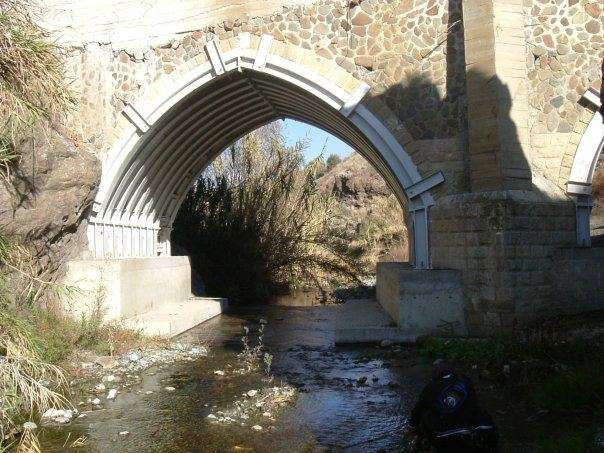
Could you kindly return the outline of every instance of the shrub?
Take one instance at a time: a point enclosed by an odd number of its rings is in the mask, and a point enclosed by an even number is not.
[[[259,301],[268,297],[280,288],[313,285],[325,290],[331,277],[357,281],[361,272],[357,263],[350,254],[344,237],[332,223],[333,198],[320,194],[315,187],[315,165],[303,166],[303,142],[287,148],[277,125],[273,125],[250,134],[231,146],[197,182],[188,194],[176,218],[172,235],[173,242],[192,256],[193,267],[201,275],[210,294],[226,296],[235,301]]]
[[[68,402],[58,391],[65,383],[63,372],[56,366],[48,363],[44,355],[44,351],[35,331],[34,326],[11,311],[1,311],[0,316],[0,450],[8,439],[9,440],[21,431],[20,424],[32,418],[35,413],[43,412],[47,409],[68,406]],[[25,431],[29,434],[20,439],[22,443],[27,442],[34,448],[37,442],[33,433]]]

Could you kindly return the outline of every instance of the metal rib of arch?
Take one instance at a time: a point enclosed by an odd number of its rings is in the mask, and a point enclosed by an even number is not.
[[[592,197],[592,183],[596,166],[604,148],[604,119],[600,111],[601,107],[600,93],[589,88],[582,98],[596,110],[579,143],[574,158],[573,163],[567,184],[567,193],[574,198],[576,206],[576,223],[577,245],[583,247],[591,246],[590,218],[593,204]]]
[[[276,55],[268,54],[261,66],[256,63],[261,51],[238,48],[219,56],[219,64],[214,60],[193,69],[175,83],[171,91],[153,100],[145,100],[128,107],[133,125],[127,129],[104,163],[102,180],[89,223],[88,239],[92,252],[97,257],[151,256],[160,253],[169,253],[169,231],[178,209],[190,185],[216,156],[234,141],[253,130],[276,119],[288,117],[317,126],[345,141],[369,160],[412,214],[414,251],[417,267],[428,267],[427,208],[434,203],[428,191],[408,200],[404,189],[421,181],[419,173],[404,150],[388,130],[360,101],[363,93],[350,93],[304,67]]]

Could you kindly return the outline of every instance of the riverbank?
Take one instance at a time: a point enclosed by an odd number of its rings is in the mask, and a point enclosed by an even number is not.
[[[505,451],[584,452],[604,450],[604,327],[604,311],[585,315],[553,318],[509,335],[485,339],[430,340],[421,345],[420,352],[423,356],[453,364],[457,370],[471,377],[477,384],[479,393],[498,424]]]

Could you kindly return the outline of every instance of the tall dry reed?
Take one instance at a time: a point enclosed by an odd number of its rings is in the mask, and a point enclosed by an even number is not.
[[[314,164],[304,165],[304,142],[288,147],[278,126],[274,124],[252,133],[237,142],[221,155],[190,191],[177,216],[172,237],[175,244],[193,257],[193,266],[202,277],[210,294],[226,296],[239,301],[262,301],[275,292],[287,288],[313,285],[325,289],[330,279],[335,277],[356,281],[363,272],[350,254],[343,236],[333,223],[334,199],[318,192]]]

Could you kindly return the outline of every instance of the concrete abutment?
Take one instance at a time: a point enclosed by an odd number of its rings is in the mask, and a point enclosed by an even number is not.
[[[189,257],[183,256],[161,256],[124,259],[101,259],[73,260],[68,263],[64,283],[70,287],[78,290],[68,298],[63,309],[74,318],[101,316],[105,322],[119,322],[128,327],[145,332],[150,335],[162,335],[173,336],[181,333],[210,318],[220,314],[227,304],[225,299],[193,297],[191,291],[191,269]]]

